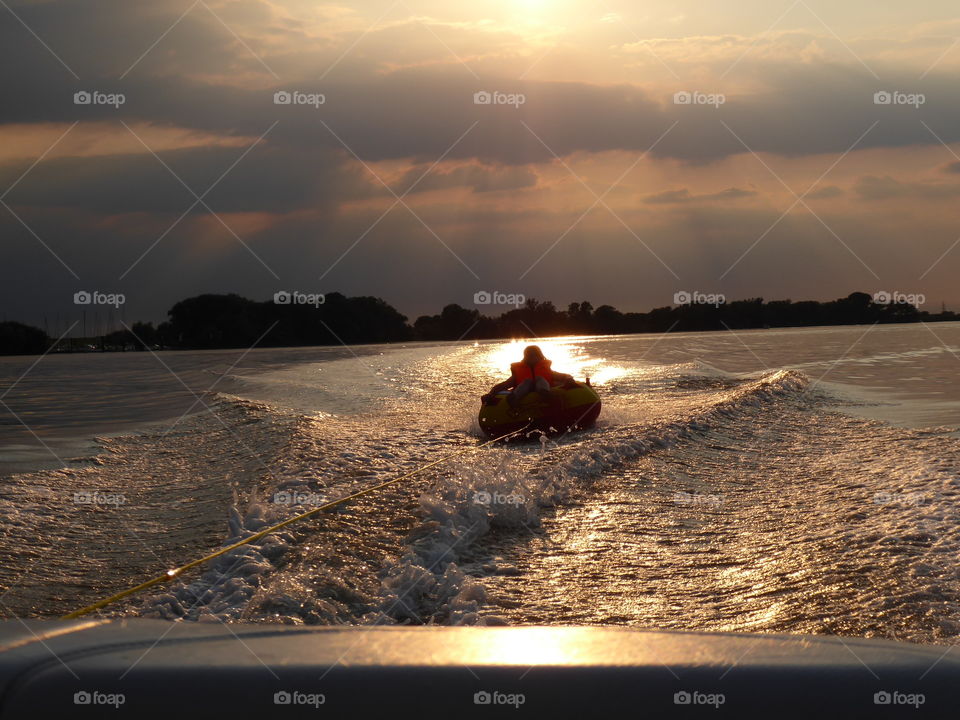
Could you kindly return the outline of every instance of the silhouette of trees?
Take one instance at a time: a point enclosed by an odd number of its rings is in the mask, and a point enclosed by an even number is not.
[[[653,333],[777,327],[799,327],[959,320],[960,316],[951,312],[931,314],[903,302],[878,303],[867,293],[857,292],[830,302],[780,300],[767,302],[758,297],[726,303],[665,306],[643,313],[624,313],[607,304],[594,308],[590,302],[573,302],[563,311],[550,302],[532,299],[493,318],[456,304],[446,305],[438,315],[422,315],[410,326],[407,318],[381,299],[367,296],[350,298],[335,292],[312,304],[252,301],[235,294],[205,294],[179,301],[168,311],[169,320],[158,325],[143,323],[103,336],[94,344],[105,350],[142,350],[146,348],[217,348],[261,346],[265,347],[379,343],[413,340],[433,341],[488,339],[514,337]],[[34,354],[44,352],[52,342],[42,330],[14,322],[0,323],[0,354]]]
[[[496,325],[492,319],[482,315],[478,310],[469,310],[455,304],[451,304],[444,307],[439,315],[421,316],[414,322],[413,331],[416,339],[430,341],[456,339],[474,339],[495,337],[497,332]]]
[[[619,334],[706,331],[776,327],[798,327],[958,320],[960,316],[950,312],[931,314],[904,303],[878,304],[867,293],[855,292],[844,298],[828,302],[783,300],[766,302],[761,298],[751,298],[717,305],[699,304],[660,307],[645,313],[624,313],[607,304],[595,308],[588,302],[573,302],[563,311],[556,309],[552,303],[530,299],[520,308],[508,310],[494,319],[457,305],[448,305],[439,316],[421,316],[414,324],[414,336],[423,340],[444,340],[562,335]]]
[[[43,330],[16,322],[9,321],[0,323],[0,354],[6,355],[27,354],[42,354],[47,348],[50,341]]]
[[[381,299],[372,297],[348,298],[339,293],[331,293],[319,304],[279,304],[273,301],[257,302],[235,295],[202,295],[179,302],[169,312],[169,328],[164,328],[176,346],[198,348],[233,347],[249,347],[258,342],[259,346],[282,346],[348,344],[400,341],[410,339],[412,332],[405,317]]]

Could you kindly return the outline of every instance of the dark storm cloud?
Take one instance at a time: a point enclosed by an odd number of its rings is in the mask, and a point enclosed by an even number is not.
[[[28,81],[35,77],[48,79],[61,74],[73,79],[72,72],[82,81],[98,78],[115,78],[139,68],[139,74],[172,74],[199,69],[211,73],[263,69],[255,54],[241,49],[233,35],[201,3],[181,17],[192,3],[175,0],[159,0],[149,3],[134,3],[121,0],[89,0],[69,2],[55,0],[51,2],[7,3],[22,23],[5,10],[0,29],[0,47],[5,59],[13,58],[21,74],[26,71]],[[217,14],[226,17],[222,8]]]
[[[515,165],[546,161],[576,152],[647,151],[674,122],[678,124],[651,152],[700,164],[750,150],[791,155],[843,152],[877,121],[859,147],[899,147],[936,142],[921,120],[948,143],[960,139],[960,100],[952,77],[932,73],[922,82],[901,69],[884,68],[882,84],[860,68],[822,63],[765,63],[754,70],[765,89],[748,96],[731,92],[722,107],[678,105],[638,87],[549,82],[520,83],[492,78],[476,81],[459,66],[421,67],[391,72],[373,67],[346,80],[334,71],[321,85],[316,78],[337,56],[337,49],[294,33],[289,46],[280,48],[250,39],[246,47],[200,5],[195,8],[121,80],[122,76],[186,8],[177,5],[144,7],[110,0],[81,4],[51,3],[16,7],[17,12],[81,78],[75,79],[16,21],[0,24],[0,61],[17,70],[6,77],[0,123],[89,120],[145,121],[224,134],[259,135],[276,120],[281,121],[270,142],[298,147],[340,147],[341,140],[366,161],[407,158],[430,162],[449,150],[449,158]],[[273,105],[273,92],[278,89],[323,92],[327,102],[319,108]],[[74,91],[124,92],[128,101],[120,108],[73,105]],[[247,3],[225,10],[244,22],[263,17],[262,38],[273,38],[284,30],[268,23],[266,5]],[[924,93],[922,107],[875,105],[877,90]],[[526,102],[518,106],[473,104],[473,94],[480,90],[522,93]],[[376,57],[377,33],[370,33],[366,54]],[[237,86],[216,83],[217,77],[232,78]],[[258,56],[281,77],[273,79]],[[469,133],[450,151],[450,146],[471,127]],[[262,85],[250,87],[254,74]],[[720,88],[701,88],[705,92],[723,92]]]
[[[75,207],[108,214],[136,212],[181,213],[196,200],[188,188],[219,212],[285,212],[335,205],[342,201],[384,194],[385,190],[372,182],[355,163],[344,166],[343,153],[327,148],[305,148],[300,150],[263,141],[244,155],[248,147],[200,147],[159,152],[156,157],[150,154],[130,154],[90,157],[67,157],[49,160],[36,166],[8,196],[7,202],[27,206]],[[9,187],[27,168],[30,163],[18,163],[0,167],[0,186]],[[199,204],[195,212],[206,212]]]

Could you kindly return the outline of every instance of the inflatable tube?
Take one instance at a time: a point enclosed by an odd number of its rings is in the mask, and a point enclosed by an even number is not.
[[[507,401],[508,392],[499,393],[490,402],[482,404],[478,419],[480,427],[488,436],[495,437],[511,433],[529,426],[531,431],[538,431],[553,435],[593,426],[601,410],[601,399],[590,385],[572,383],[551,389],[552,400],[548,404],[536,391],[524,396],[516,410],[512,409]]]

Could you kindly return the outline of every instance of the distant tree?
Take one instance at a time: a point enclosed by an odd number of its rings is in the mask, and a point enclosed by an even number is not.
[[[140,349],[153,348],[159,344],[157,331],[152,322],[135,322],[132,326],[132,334],[134,337],[134,344]]]
[[[279,303],[273,301],[257,302],[235,295],[202,295],[179,302],[169,312],[170,320],[150,335],[158,342],[185,347],[207,348],[218,347],[249,347],[258,342],[262,346],[286,346],[372,343],[402,341],[410,338],[412,332],[405,317],[381,299],[369,296],[348,298],[339,293],[331,293],[315,304]]]
[[[865,309],[869,307],[873,302],[872,296],[866,293],[857,291],[859,292],[854,292],[847,296],[844,301],[850,305],[855,307],[859,307]]]
[[[162,348],[176,347],[179,343],[174,326],[169,321],[165,321],[158,324],[156,332],[158,345]]]
[[[101,339],[101,348],[105,350],[117,350],[124,351],[135,348],[137,344],[135,337],[131,332],[125,329],[121,329],[104,335]]]
[[[27,354],[41,354],[46,351],[49,346],[50,340],[44,331],[35,327],[12,321],[0,322],[0,354],[6,355]]]
[[[625,319],[623,314],[610,305],[602,305],[597,308],[593,314],[593,331],[602,334],[618,333],[623,329]]]
[[[417,338],[423,340],[468,339],[487,337],[491,329],[489,320],[481,315],[479,311],[466,309],[456,304],[451,304],[444,307],[439,315],[419,317],[414,324],[414,331]]]
[[[206,294],[180,301],[169,312],[170,322],[181,346],[197,348],[238,347],[250,347],[269,327],[260,304],[235,294],[223,295]]]
[[[593,316],[593,307],[591,303],[585,301],[580,303],[574,302],[569,305],[566,313],[568,324],[567,326],[570,333],[581,334],[587,334],[592,332]]]

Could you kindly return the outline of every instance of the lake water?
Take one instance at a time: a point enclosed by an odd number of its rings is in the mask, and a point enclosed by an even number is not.
[[[548,441],[490,447],[458,456],[432,470],[262,539],[183,577],[104,610],[105,615],[298,623],[609,624],[641,627],[841,634],[952,644],[960,634],[960,486],[960,324],[932,324],[539,340],[557,370],[590,376],[605,403],[597,428]],[[0,559],[3,613],[48,617],[76,608],[307,509],[478,444],[477,399],[521,353],[522,343],[486,342],[268,350],[74,355],[0,359]]]

